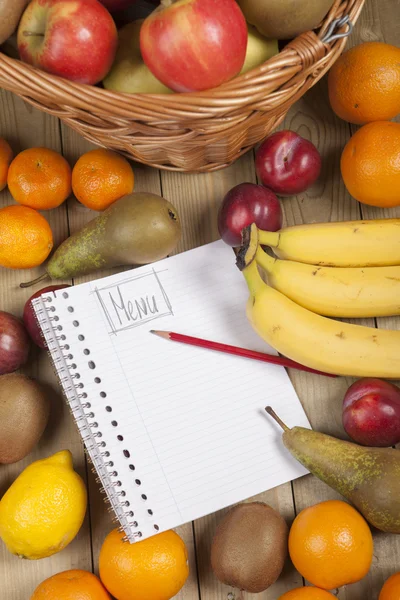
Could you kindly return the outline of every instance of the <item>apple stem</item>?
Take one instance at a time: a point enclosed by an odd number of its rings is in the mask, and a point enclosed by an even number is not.
[[[49,276],[47,272],[46,272],[37,278],[29,282],[23,283],[20,284],[20,287],[23,288],[27,288],[32,286],[44,280],[49,278]]]
[[[281,426],[284,431],[288,431],[290,429],[289,428],[280,418],[270,406],[266,406],[268,407],[265,407],[265,411]]]

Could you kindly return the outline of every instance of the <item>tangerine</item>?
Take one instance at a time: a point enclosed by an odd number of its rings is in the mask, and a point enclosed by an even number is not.
[[[178,534],[171,530],[159,534],[142,541],[131,544],[123,541],[124,535],[114,529],[106,538],[101,549],[99,561],[100,577],[107,590],[118,600],[169,600],[176,595],[183,586],[189,574],[187,549],[184,542]]]
[[[392,45],[380,42],[367,42],[354,47],[342,54],[330,70],[328,78],[329,97],[332,108],[339,117],[354,124],[365,124],[373,121],[390,120],[400,112],[400,48]]]
[[[400,205],[400,123],[385,121],[379,121],[365,125],[354,134],[344,148],[341,159],[341,171],[344,182],[350,194],[360,202],[369,205],[386,208]]]
[[[317,504],[301,511],[294,521],[289,534],[289,553],[295,567],[303,577],[317,587],[327,590],[333,589],[359,581],[369,572],[373,555],[373,543],[371,531],[365,519],[352,507],[343,501],[332,500]]]
[[[29,600],[111,600],[110,596],[98,578],[91,573],[83,570],[69,570],[57,574],[45,580],[36,588]]]
[[[382,588],[379,596],[379,600],[400,600],[400,572],[397,572],[387,579]]]
[[[7,183],[7,178],[9,167],[12,161],[13,157],[13,152],[10,146],[6,140],[0,137],[0,191],[6,187]]]
[[[75,166],[72,173],[72,186],[75,197],[86,207],[98,211],[102,211],[122,197],[131,193],[134,188],[134,173],[129,163],[126,159],[114,152],[104,149],[97,149],[88,152],[80,157]]]
[[[34,210],[24,206],[12,205],[0,209],[0,265],[4,267],[19,269],[33,268],[43,263],[51,252],[53,245],[53,238],[50,226],[44,217]]]
[[[280,600],[329,600],[336,599],[336,596],[326,591],[319,588],[311,587],[300,587],[285,593],[277,599]]]
[[[17,203],[39,210],[47,210],[57,207],[63,203],[71,193],[71,169],[68,163],[62,155],[55,151],[47,148],[30,148],[17,155],[11,164],[8,173],[8,184],[10,192]]]

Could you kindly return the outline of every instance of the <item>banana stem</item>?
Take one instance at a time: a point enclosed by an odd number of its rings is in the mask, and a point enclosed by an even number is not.
[[[49,278],[49,276],[47,272],[37,278],[29,282],[23,283],[20,284],[20,287],[23,288],[27,288],[32,286],[36,284]]]
[[[253,298],[261,288],[266,285],[262,278],[258,269],[257,261],[252,261],[242,272],[244,276],[250,292]]]
[[[277,259],[270,256],[259,246],[257,249],[256,254],[256,261],[262,269],[264,269],[267,273],[271,273],[275,264],[277,260]]]
[[[258,233],[259,239],[259,244],[262,245],[269,246],[275,248],[279,248],[280,236],[281,235],[279,231],[275,232],[271,232],[258,229]]]
[[[268,407],[265,407],[265,411],[279,424],[284,431],[288,431],[290,429],[289,428],[280,418],[270,406],[266,406]]]

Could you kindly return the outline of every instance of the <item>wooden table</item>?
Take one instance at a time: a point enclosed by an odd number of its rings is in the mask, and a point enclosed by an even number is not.
[[[67,447],[72,451],[76,468],[87,482],[91,505],[83,527],[75,541],[61,553],[48,559],[34,562],[22,561],[9,554],[4,545],[0,544],[0,600],[27,600],[37,585],[48,576],[67,569],[78,568],[96,571],[101,544],[112,527],[112,522],[89,467],[76,428],[60,394],[60,390],[46,354],[36,352],[27,370],[30,374],[51,385],[54,391],[51,421],[40,444],[29,457],[13,466],[0,466],[0,496],[30,462]],[[283,125],[312,140],[323,155],[323,170],[319,183],[306,193],[283,201],[286,221],[290,225],[305,222],[400,216],[400,210],[382,210],[361,206],[349,196],[341,179],[339,165],[341,151],[352,132],[352,127],[335,117],[329,106],[325,78],[292,108]],[[187,175],[173,174],[135,165],[136,191],[144,190],[160,194],[173,202],[180,212],[183,223],[183,236],[178,252],[218,239],[216,220],[219,205],[225,193],[237,183],[256,180],[253,154],[249,153],[231,167],[210,175]],[[16,152],[39,144],[61,151],[72,164],[90,145],[55,119],[35,110],[10,94],[0,91],[0,136],[9,139]],[[209,556],[210,544],[216,526],[222,515],[218,513],[182,527],[178,530],[188,546],[190,555],[190,578],[177,598],[187,600],[226,600],[231,590],[217,581],[210,570]],[[343,378],[332,380],[292,370],[290,376],[314,428],[341,437],[345,436],[341,423],[341,400],[351,380]],[[343,600],[377,600],[382,583],[391,573],[400,570],[400,536],[374,533],[375,549],[373,565],[369,575],[361,582],[340,590],[339,598]],[[400,42],[400,0],[368,0],[350,43],[380,40],[395,44]],[[291,523],[295,515],[305,507],[336,496],[328,487],[311,476],[306,477],[262,494],[259,498],[275,507]],[[51,224],[57,245],[94,216],[72,198],[67,205],[46,214]],[[39,270],[29,273],[1,269],[0,308],[21,316],[23,304],[32,292],[18,288],[20,282],[37,276]],[[288,562],[282,576],[277,583],[259,596],[244,595],[244,599],[275,600],[285,591],[303,584],[302,578]],[[400,319],[378,319],[377,327],[399,328]],[[0,194],[1,206],[13,201],[7,191]]]

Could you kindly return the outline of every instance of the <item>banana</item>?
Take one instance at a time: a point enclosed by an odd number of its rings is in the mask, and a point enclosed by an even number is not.
[[[340,222],[301,225],[285,228],[277,232],[259,231],[259,238],[260,244],[272,247],[277,257],[305,263],[322,266],[354,267],[363,266],[381,266],[400,265],[400,219],[382,219],[380,220]]]
[[[337,321],[318,315],[299,305],[264,282],[259,272],[257,262],[253,260],[242,270],[251,294],[247,306],[247,315],[255,331],[269,344],[285,356],[307,366],[327,373],[348,376],[396,379],[400,378],[400,331],[382,330]]]
[[[378,317],[400,315],[400,266],[339,268],[335,267],[323,267],[287,260],[282,260],[269,256],[259,247],[256,252],[256,260],[259,266],[266,272],[268,284],[298,304],[318,314],[333,317],[353,318]]]

